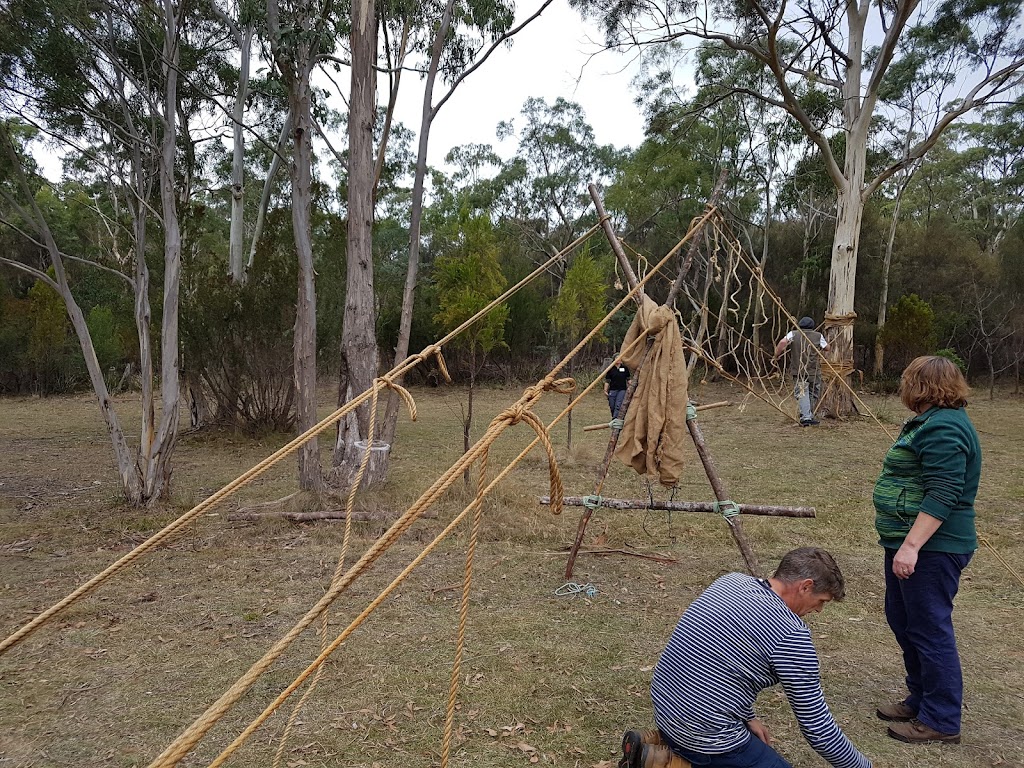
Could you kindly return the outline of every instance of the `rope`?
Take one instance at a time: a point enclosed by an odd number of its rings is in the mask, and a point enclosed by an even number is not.
[[[618,418],[613,418],[609,423],[609,427],[614,430],[621,430],[624,425],[624,419]]]
[[[601,505],[603,501],[603,497],[599,495],[588,495],[583,497],[583,503],[585,507],[593,511],[597,510]]]
[[[689,421],[695,420],[697,417],[697,411],[696,407],[692,401],[687,403],[686,412],[686,420]]]
[[[440,477],[362,556],[293,627],[150,764],[150,768],[174,766],[179,762],[310,624],[322,615],[334,600],[411,526],[428,507],[467,469],[486,452],[495,439],[509,426],[523,422],[534,428],[549,460],[550,490],[553,514],[560,514],[564,492],[553,447],[544,425],[529,409],[545,391],[572,391],[575,385],[572,379],[554,379],[550,374],[538,384],[526,389],[521,399],[494,418],[481,439]],[[251,730],[246,729],[221,757],[226,760],[256,727],[257,722]]]
[[[506,300],[549,269],[552,265],[591,237],[601,227],[599,222],[457,328],[438,341],[396,366],[381,379],[375,380],[373,387],[355,396],[347,403],[175,520],[55,604],[35,617],[0,643],[0,655],[24,639],[54,616],[89,594],[102,584],[181,529],[196,520],[205,512],[227,498],[327,429],[375,395],[381,382],[397,391],[411,408],[411,413],[415,414],[415,407],[410,394],[394,381],[430,357],[436,358],[440,370],[447,382],[451,380],[441,352],[442,347],[500,303]],[[580,347],[564,359],[561,368]],[[605,324],[612,318],[606,317]]]
[[[591,598],[597,595],[599,591],[597,587],[590,583],[585,584],[581,584],[574,582],[567,582],[553,592],[555,596],[573,596],[583,594]]]
[[[728,523],[732,518],[740,514],[740,508],[738,504],[731,500],[716,500],[713,504],[713,509],[715,513],[721,513]]]
[[[560,515],[564,493],[550,439],[540,420],[528,410],[545,391],[571,393],[576,388],[573,379],[559,379],[555,376],[588,344],[615,315],[679,250],[695,232],[691,230],[572,350],[538,383],[526,389],[519,400],[494,419],[484,436],[426,491],[363,555],[341,580],[334,584],[306,615],[188,728],[151,764],[150,768],[175,765],[199,741],[256,680],[287,648],[372,562],[412,525],[425,508],[450,486],[457,476],[467,469],[510,423],[526,421],[539,435],[488,488],[492,487],[540,441],[549,457],[552,506],[552,513]],[[259,723],[254,722],[225,753],[224,760],[255,730]],[[562,419],[582,398],[575,398],[547,429]],[[279,706],[279,701],[266,711],[260,722]],[[588,392],[598,384],[596,378],[583,392]],[[294,688],[281,696],[287,699]],[[701,218],[702,223],[710,216],[710,212]]]
[[[987,537],[979,535],[978,537],[980,541],[986,545],[1004,567],[1018,582],[1022,586],[1024,586],[1024,579],[1001,555]]]
[[[328,659],[352,633],[451,532],[458,526],[480,501],[479,495],[444,529],[403,571],[328,647],[321,655],[256,718],[208,768],[214,768],[223,764],[248,738],[304,681],[311,674]],[[543,440],[539,434],[533,441],[494,478],[484,491],[484,497],[488,494]],[[434,483],[436,487],[450,474],[453,482],[472,462],[460,461]],[[582,400],[578,398],[559,413],[544,429],[545,436]],[[596,379],[581,392],[581,398],[600,383]],[[484,437],[470,450],[475,453]],[[396,521],[393,529],[401,521]]]

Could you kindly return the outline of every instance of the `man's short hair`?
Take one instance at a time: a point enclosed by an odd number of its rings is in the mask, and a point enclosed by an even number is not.
[[[812,329],[816,326],[813,318],[806,316],[800,319],[797,326],[801,329],[808,330]]]
[[[788,552],[781,560],[774,576],[778,580],[789,583],[806,579],[812,579],[815,593],[827,593],[836,601],[841,601],[845,596],[845,580],[837,564],[831,554],[823,549],[815,547],[801,547]]]

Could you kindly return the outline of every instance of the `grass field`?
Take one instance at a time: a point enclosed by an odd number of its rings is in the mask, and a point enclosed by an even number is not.
[[[654,663],[681,611],[714,577],[744,565],[721,518],[705,514],[598,511],[588,527],[588,545],[671,558],[669,563],[624,554],[580,555],[574,579],[599,590],[595,596],[556,596],[581,510],[568,507],[560,518],[535,502],[548,492],[546,459],[535,450],[487,500],[476,559],[451,766],[607,766],[616,759],[622,728],[652,724],[647,688]],[[226,519],[238,506],[280,497],[295,489],[295,462],[288,459],[0,657],[0,766],[144,766],[231,684],[323,594],[336,567],[344,523],[236,522]],[[962,746],[909,746],[888,739],[873,706],[901,695],[901,662],[882,612],[881,552],[872,530],[871,489],[890,440],[873,420],[801,429],[761,402],[703,412],[700,422],[729,494],[736,501],[817,506],[816,520],[744,518],[746,532],[765,569],[793,546],[816,544],[832,549],[848,578],[848,600],[808,619],[821,656],[825,696],[850,738],[880,766],[1024,766],[1024,588],[984,545],[965,574],[955,615],[967,691]],[[284,435],[256,441],[221,433],[182,434],[176,454],[173,503],[140,512],[120,505],[110,443],[91,396],[73,398],[0,400],[0,632],[8,634],[288,440]],[[468,534],[465,527],[430,556],[337,651],[283,749],[280,766],[436,766],[439,762]],[[349,564],[461,453],[461,389],[414,390],[421,418],[401,424],[388,483],[358,502],[377,519],[355,523]],[[1024,477],[1019,468],[1024,442],[1024,400],[1007,396],[989,402],[980,396],[969,408],[986,452],[977,514],[982,534],[1018,573],[1024,570]],[[472,497],[460,479],[430,519],[421,520],[336,602],[330,617],[333,639]],[[185,765],[206,765],[319,651],[319,639],[309,631],[209,734]],[[580,431],[581,425],[608,420],[603,398],[594,394],[576,410],[572,451],[563,425],[552,430],[567,494],[589,494],[609,433]],[[780,751],[798,768],[825,765],[803,742],[781,691],[769,690],[759,700],[759,713],[775,734]],[[235,755],[230,765],[273,766],[288,704]],[[534,437],[523,424],[508,431],[491,451],[492,475]],[[480,395],[476,436],[521,390],[495,388]],[[614,464],[604,495],[639,499],[647,493],[640,479]],[[675,499],[711,500],[709,485],[694,454]],[[891,430],[907,415],[896,399],[865,398]],[[742,397],[724,386],[692,386],[691,396],[703,402]],[[566,396],[547,395],[535,410],[547,421],[561,409]],[[126,395],[117,404],[129,424],[138,402]]]

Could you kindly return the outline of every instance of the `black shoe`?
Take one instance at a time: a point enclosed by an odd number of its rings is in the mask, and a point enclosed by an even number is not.
[[[622,757],[618,764],[618,768],[639,768],[642,751],[643,743],[641,732],[634,730],[629,730],[624,733],[622,741]]]
[[[810,426],[819,425],[820,421],[815,418],[809,419],[800,419],[800,426]]]

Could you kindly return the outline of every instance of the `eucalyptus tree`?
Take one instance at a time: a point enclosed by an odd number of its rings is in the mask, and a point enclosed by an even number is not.
[[[611,145],[599,145],[580,105],[560,97],[549,105],[543,98],[528,98],[521,110],[521,117],[501,122],[497,131],[499,139],[514,138],[517,143],[516,154],[504,166],[493,182],[498,189],[493,210],[500,219],[518,222],[524,234],[533,240],[540,261],[546,259],[576,239],[594,218],[588,187],[589,183],[608,184],[623,155]],[[555,293],[560,287],[568,264],[564,259],[553,271]]]
[[[18,0],[0,8],[0,107],[4,112],[0,137],[10,184],[2,192],[8,206],[4,223],[17,227],[47,254],[49,271],[2,256],[0,262],[29,273],[56,290],[63,300],[79,343],[113,446],[123,491],[130,504],[139,505],[156,501],[168,493],[179,421],[178,306],[182,249],[179,207],[191,188],[178,177],[179,135],[189,129],[182,121],[180,82],[182,51],[189,46],[184,20],[188,4],[167,0],[143,5],[115,0],[86,4],[62,1],[44,4]],[[118,276],[132,290],[142,383],[142,414],[139,447],[132,450],[110,397],[87,323],[74,292],[71,265],[83,263]],[[92,261],[65,252],[36,197],[45,182],[26,165],[23,147],[12,135],[11,118],[32,125],[71,158],[94,185],[97,211],[106,224],[106,254]],[[159,225],[163,256],[159,375],[154,371],[150,294],[151,220]]]
[[[249,94],[252,59],[252,47],[262,9],[259,0],[232,0],[221,5],[220,0],[210,0],[211,11],[227,29],[239,60],[236,86],[231,108],[232,152],[230,187],[231,198],[229,248],[229,273],[234,284],[245,283],[247,265],[244,253],[245,184],[246,106]]]
[[[408,356],[416,289],[419,270],[424,197],[430,130],[440,110],[466,78],[482,66],[492,54],[542,14],[553,0],[545,0],[519,24],[514,26],[515,8],[511,1],[447,0],[442,5],[397,2],[392,6],[395,19],[403,19],[396,49],[386,45],[389,65],[394,64],[397,74],[392,78],[389,90],[389,118],[395,102],[400,75],[410,51],[426,58],[425,65],[419,65],[425,80],[410,212],[409,255],[394,362],[396,366]],[[393,391],[389,396],[381,437],[389,444],[394,441],[399,405],[398,397]],[[435,101],[434,91],[439,75],[446,86],[443,94]],[[383,141],[378,160],[379,169],[383,155]],[[390,27],[386,22],[382,27],[386,34]]]
[[[785,111],[818,149],[837,192],[837,222],[833,239],[826,330],[835,367],[844,372],[852,370],[854,294],[860,227],[866,201],[886,180],[934,146],[944,131],[960,117],[1000,97],[1020,83],[1024,57],[1021,35],[1021,0],[999,0],[975,4],[952,0],[925,5],[916,0],[876,3],[866,0],[816,0],[803,4],[754,0],[728,6],[704,1],[680,3],[646,0],[624,3],[617,0],[573,0],[585,14],[601,17],[609,47],[659,46],[681,39],[719,42],[745,56],[769,75],[770,87],[761,92],[738,89]],[[885,109],[881,87],[903,55],[899,42],[911,35],[931,39],[957,76],[958,92],[944,106],[936,125],[903,154],[869,177],[867,173],[867,148],[877,126],[876,116]],[[839,125],[817,118],[801,98],[799,86],[810,83],[812,91],[825,91],[842,108]],[[828,415],[844,416],[856,410],[851,396],[843,387],[832,387],[821,406]],[[846,134],[845,153],[836,155],[828,137],[838,130]]]

